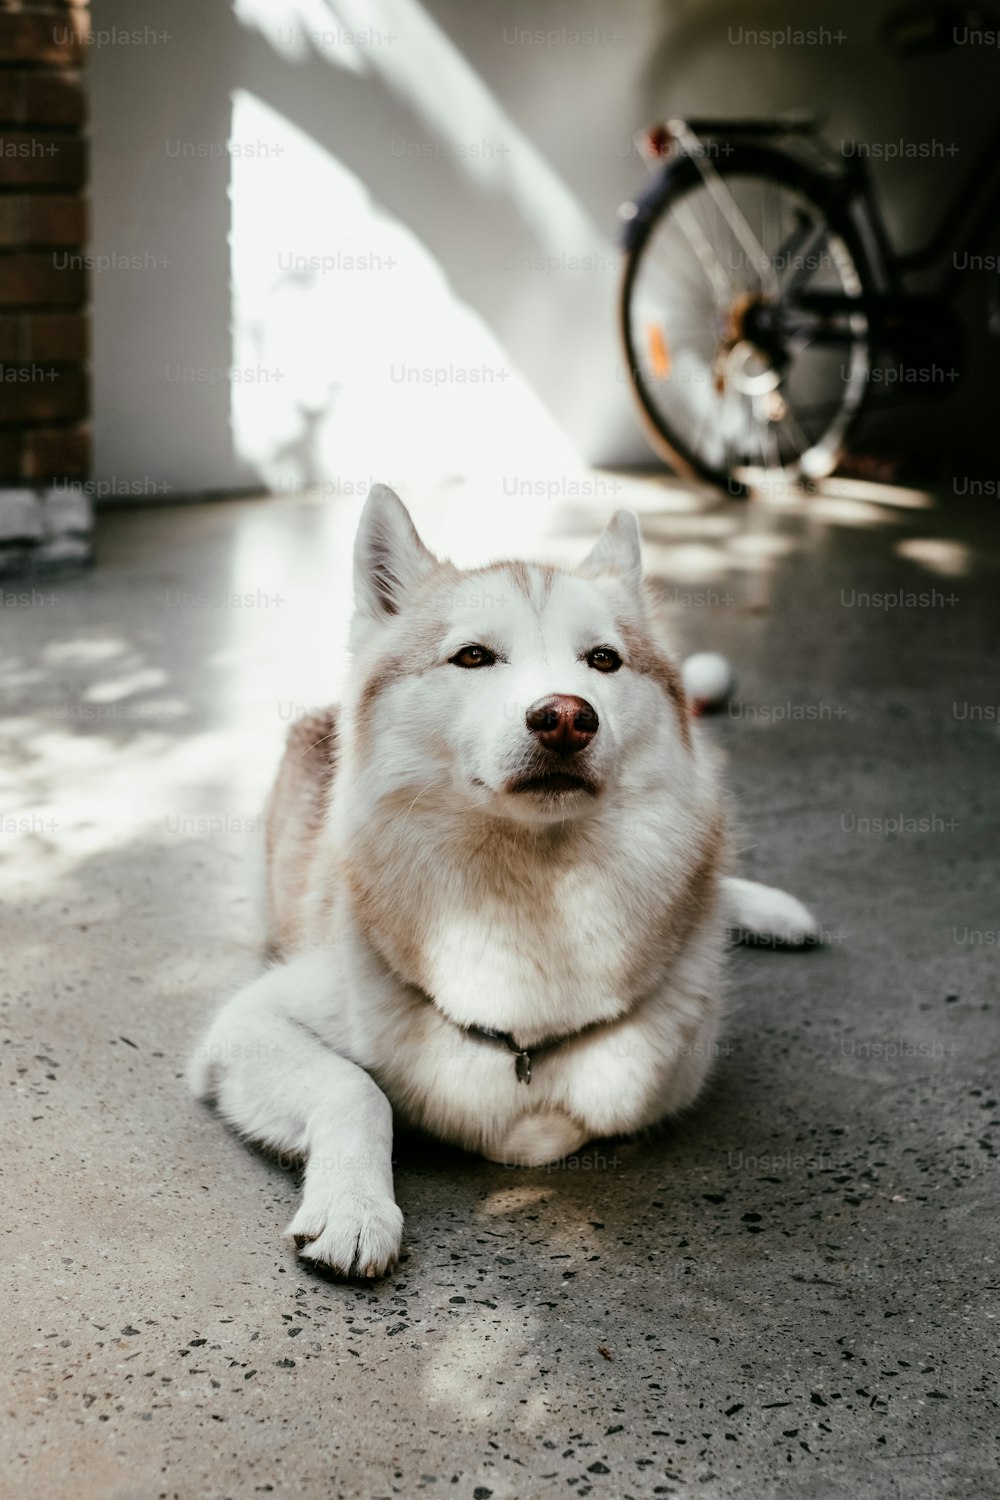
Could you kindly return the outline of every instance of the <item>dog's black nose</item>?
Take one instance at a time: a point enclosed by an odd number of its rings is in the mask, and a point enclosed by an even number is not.
[[[578,696],[557,694],[540,699],[526,711],[526,725],[544,748],[562,756],[568,756],[586,748],[599,728],[599,717],[592,705]]]

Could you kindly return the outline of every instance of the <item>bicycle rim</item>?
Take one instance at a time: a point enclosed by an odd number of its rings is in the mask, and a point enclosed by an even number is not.
[[[777,359],[740,336],[740,321],[752,303],[773,296],[793,278],[796,289],[860,296],[866,277],[864,257],[851,246],[849,231],[836,227],[821,194],[792,163],[767,152],[747,162],[715,163],[714,193],[691,161],[669,181],[659,209],[627,258],[622,289],[621,324],[629,378],[657,450],[676,466],[738,492],[776,482],[782,485],[832,472],[866,392],[870,360],[867,321],[861,313],[850,315],[850,341],[834,347],[790,342]]]

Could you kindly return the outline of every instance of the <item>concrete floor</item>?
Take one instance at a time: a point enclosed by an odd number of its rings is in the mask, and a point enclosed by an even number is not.
[[[280,1238],[297,1196],[293,1174],[244,1147],[186,1095],[180,1075],[191,1038],[215,1002],[256,968],[248,885],[261,799],[290,717],[335,693],[342,668],[348,549],[358,504],[304,497],[105,515],[94,575],[3,600],[1,681],[9,707],[0,863],[7,1098],[3,1230],[12,1281],[5,1302],[4,1495],[136,1500],[170,1497],[496,1496],[903,1497],[980,1500],[997,1492],[997,1000],[998,522],[987,506],[844,483],[809,501],[720,504],[663,481],[599,480],[589,493],[522,500],[452,491],[415,508],[432,542],[465,556],[505,547],[578,555],[618,503],[641,509],[649,559],[681,646],[728,651],[741,673],[740,705],[706,727],[728,759],[746,870],[793,889],[823,916],[827,944],[803,955],[740,951],[732,957],[733,1015],[712,1091],[693,1115],[653,1144],[599,1143],[557,1170],[515,1171],[401,1141],[396,1188],[408,1225],[400,1270],[372,1287],[315,1280]],[[861,597],[902,589],[925,598],[878,606]]]

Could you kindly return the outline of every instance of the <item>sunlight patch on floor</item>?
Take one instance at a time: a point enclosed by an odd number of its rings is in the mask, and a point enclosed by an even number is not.
[[[942,577],[964,577],[970,571],[973,560],[972,548],[964,544],[950,539],[914,537],[903,539],[897,543],[894,550],[898,556]]]

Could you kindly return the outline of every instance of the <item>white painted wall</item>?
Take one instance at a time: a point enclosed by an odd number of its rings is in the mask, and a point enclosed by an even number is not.
[[[427,0],[173,0],[169,7],[96,0],[96,28],[147,29],[144,43],[95,45],[92,56],[94,253],[118,264],[93,276],[96,479],[155,494],[317,481],[350,486],[373,474],[441,481],[454,472],[568,470],[576,462],[648,462],[623,386],[614,336],[616,206],[645,180],[630,137],[643,123],[671,112],[769,113],[805,105],[827,114],[829,139],[956,141],[958,156],[880,166],[891,222],[910,238],[973,152],[993,113],[992,58],[966,50],[914,64],[888,59],[875,41],[882,0],[626,0]],[[816,47],[750,45],[747,32],[791,25],[846,35]],[[373,272],[296,269],[294,258],[368,252],[399,263]],[[454,370],[504,370],[488,389],[458,388]],[[452,379],[426,388],[396,371],[451,369]],[[976,420],[968,400],[948,422]],[[231,365],[259,379],[228,380]],[[265,155],[247,153],[260,129]]]

